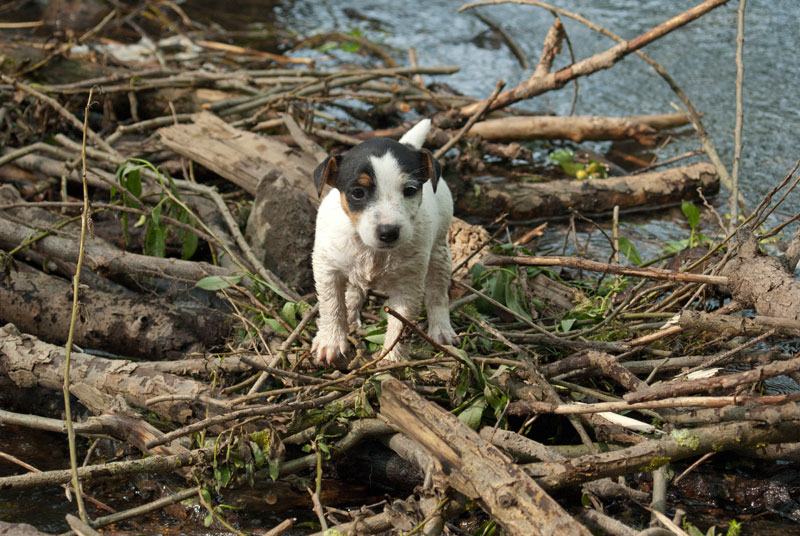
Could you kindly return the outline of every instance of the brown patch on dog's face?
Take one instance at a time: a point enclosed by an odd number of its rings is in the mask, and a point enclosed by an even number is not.
[[[352,210],[348,202],[347,196],[344,192],[340,192],[340,201],[342,208],[351,221],[354,227],[358,228],[359,223],[361,215],[363,214],[363,210]]]
[[[365,173],[361,173],[357,179],[356,182],[363,187],[368,190],[372,189],[373,183],[373,178],[369,174]]]

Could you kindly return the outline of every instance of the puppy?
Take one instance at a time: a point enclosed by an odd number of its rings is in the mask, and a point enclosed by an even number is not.
[[[368,140],[341,155],[328,156],[315,170],[314,177],[319,192],[326,183],[334,188],[321,201],[317,218],[312,263],[319,306],[319,330],[312,343],[312,351],[318,361],[331,364],[348,350],[347,334],[349,324],[360,325],[360,310],[368,289],[387,294],[389,306],[407,318],[413,319],[418,315],[424,298],[429,322],[428,336],[442,344],[456,344],[458,339],[450,324],[448,291],[451,269],[451,258],[446,236],[452,217],[453,205],[450,191],[440,176],[440,165],[430,151],[421,149],[432,123],[426,118],[408,131],[399,142],[383,138]],[[390,346],[402,331],[402,323],[394,317],[389,317],[384,346]],[[389,354],[390,360],[401,361],[404,351],[398,344]]]

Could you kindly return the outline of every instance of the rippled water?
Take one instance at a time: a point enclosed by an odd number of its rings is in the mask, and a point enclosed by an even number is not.
[[[485,24],[469,13],[455,13],[461,2],[412,0],[403,2],[376,0],[348,3],[298,0],[278,8],[278,19],[309,35],[327,31],[361,29],[367,37],[395,48],[400,62],[406,63],[404,50],[415,47],[422,65],[453,64],[461,66],[461,72],[442,79],[464,93],[475,96],[487,96],[500,76],[511,87],[528,76],[503,44],[490,37]],[[800,3],[796,0],[750,0],[747,4],[745,27],[744,128],[740,181],[744,195],[752,206],[787,174],[799,156],[800,115],[797,85],[800,76]],[[728,169],[733,159],[733,132],[735,120],[735,45],[738,2],[732,1],[647,46],[643,51],[664,65],[704,116],[703,122]],[[576,115],[627,115],[674,112],[670,103],[680,101],[646,63],[632,54],[612,68],[580,79]],[[556,2],[558,7],[577,12],[629,40],[699,3],[695,0],[565,0]],[[515,40],[535,67],[543,38],[554,19],[550,13],[537,7],[507,4],[480,8],[481,12],[502,26]],[[614,43],[572,20],[563,19],[577,60],[611,47]],[[571,85],[521,104],[529,109],[550,110],[560,114],[568,114],[573,92]],[[665,239],[685,238],[684,226],[654,223],[638,226],[634,232],[655,243]],[[664,158],[701,147],[695,135],[678,137],[660,154]],[[800,193],[791,196],[774,223],[800,210]],[[727,193],[722,191],[716,203],[725,212]],[[567,53],[560,54],[555,67],[569,64]]]

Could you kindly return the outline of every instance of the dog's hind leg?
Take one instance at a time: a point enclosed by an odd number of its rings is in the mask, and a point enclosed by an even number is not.
[[[428,319],[428,335],[437,343],[451,345],[458,344],[459,340],[450,323],[448,289],[450,280],[452,263],[449,246],[445,240],[444,243],[433,248],[428,267],[425,284],[425,303]]]

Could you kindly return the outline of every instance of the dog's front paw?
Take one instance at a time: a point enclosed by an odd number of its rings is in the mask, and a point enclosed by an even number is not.
[[[449,324],[443,325],[430,325],[427,334],[432,340],[441,345],[451,345],[456,346],[460,343],[460,339]]]
[[[326,363],[331,366],[340,355],[344,356],[348,350],[349,346],[346,336],[339,336],[321,330],[313,339],[311,351],[314,356],[316,361],[322,363]]]

